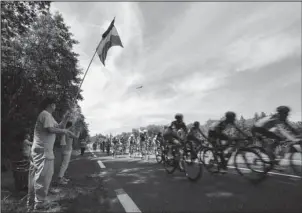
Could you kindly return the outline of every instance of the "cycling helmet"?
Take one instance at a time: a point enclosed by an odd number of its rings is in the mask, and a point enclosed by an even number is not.
[[[199,127],[200,125],[201,124],[197,121],[196,121],[193,123],[194,127]]]
[[[281,106],[277,107],[276,111],[280,114],[288,114],[290,112],[290,108],[286,106]]]
[[[177,113],[175,116],[175,119],[183,119],[183,115],[181,113]]]
[[[229,111],[225,113],[226,120],[227,119],[235,119],[236,118],[236,114],[233,112]]]

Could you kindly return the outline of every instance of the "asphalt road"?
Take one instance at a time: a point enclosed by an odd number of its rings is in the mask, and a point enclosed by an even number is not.
[[[109,204],[105,211],[112,212],[133,212],[137,211],[144,212],[238,212],[271,212],[275,213],[280,212],[301,212],[302,208],[302,179],[276,175],[272,175],[264,181],[256,185],[251,183],[247,180],[237,174],[231,167],[226,175],[211,175],[204,169],[201,179],[196,182],[191,182],[185,177],[184,173],[177,171],[172,175],[168,175],[161,164],[157,164],[154,160],[142,160],[138,158],[134,159],[126,156],[121,156],[117,158],[109,157],[99,151],[91,153],[87,153],[85,158],[72,162],[70,174],[79,171],[81,167],[86,171],[84,175],[94,177],[99,177],[107,191],[107,202]],[[99,201],[92,205],[103,205]]]

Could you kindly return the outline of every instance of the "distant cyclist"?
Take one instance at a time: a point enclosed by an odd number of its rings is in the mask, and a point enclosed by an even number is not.
[[[140,143],[141,153],[143,156],[145,152],[147,147],[146,148],[147,144],[146,145],[147,141],[147,135],[148,131],[146,130],[142,130],[144,131],[140,131]]]

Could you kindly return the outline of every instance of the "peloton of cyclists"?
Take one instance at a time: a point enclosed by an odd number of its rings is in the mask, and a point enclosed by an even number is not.
[[[208,131],[208,138],[200,129],[200,125],[198,121],[194,122],[193,127],[188,131],[186,126],[183,120],[183,115],[179,113],[175,115],[175,119],[164,133],[164,138],[169,142],[175,145],[180,145],[183,141],[177,133],[178,130],[183,129],[187,135],[186,139],[191,140],[199,144],[202,141],[195,136],[199,133],[199,134],[210,142],[214,148],[218,148],[222,146],[221,141],[225,141],[227,143],[223,146],[225,147],[229,146],[231,141],[235,139],[235,138],[231,136],[224,133],[224,132],[228,127],[232,127],[236,129],[240,134],[247,138],[251,139],[251,137],[245,133],[235,124],[236,118],[236,113],[229,111],[225,113],[225,117],[219,121],[216,122],[211,125]],[[257,133],[268,138],[275,139],[275,144],[273,145],[278,145],[281,140],[287,139],[294,142],[302,140],[297,137],[301,135],[291,126],[287,120],[290,110],[290,108],[286,106],[278,106],[275,114],[262,118],[256,122],[253,126],[251,130],[253,136]],[[226,167],[224,156],[222,152],[219,153],[222,163],[225,167],[221,169],[221,172],[226,172]],[[288,133],[290,132],[285,129],[289,129],[292,134]],[[281,133],[282,137],[278,134],[276,133]]]

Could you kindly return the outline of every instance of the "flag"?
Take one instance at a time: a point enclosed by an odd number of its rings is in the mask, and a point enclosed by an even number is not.
[[[117,30],[114,25],[115,19],[116,18],[114,18],[110,25],[108,29],[103,33],[101,42],[97,48],[97,53],[101,61],[104,65],[105,67],[105,62],[108,50],[113,46],[119,46],[123,47],[121,40],[118,34]]]

